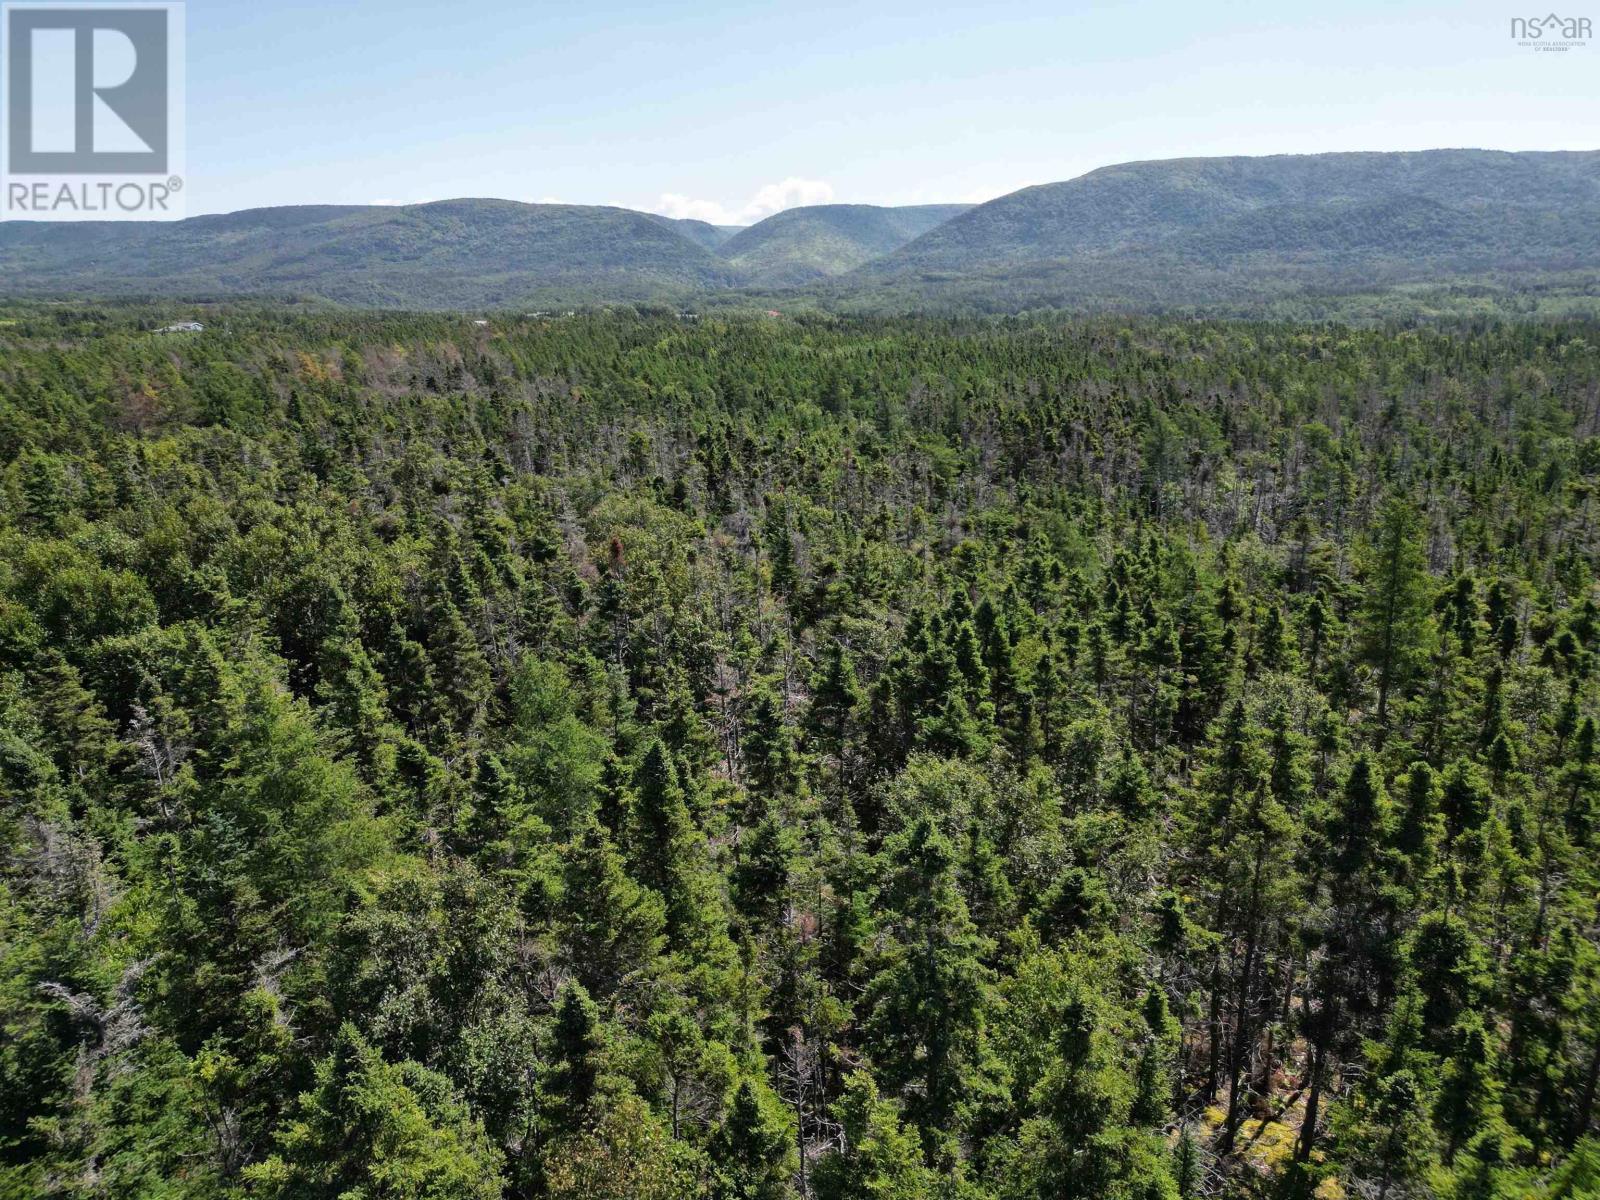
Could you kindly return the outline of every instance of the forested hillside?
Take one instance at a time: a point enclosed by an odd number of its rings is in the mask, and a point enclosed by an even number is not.
[[[976,207],[863,267],[837,290],[843,303],[914,308],[933,305],[999,313],[1023,308],[1132,306],[1145,310],[1191,304],[1254,311],[1273,298],[1300,293],[1349,293],[1412,282],[1503,276],[1525,284],[1595,267],[1600,260],[1600,152],[1513,153],[1483,150],[1430,150],[1404,153],[1348,153],[1159,160],[1112,165],[1066,181],[1025,188]]]
[[[614,207],[525,203],[488,199],[461,199],[403,206],[289,206],[198,217],[179,222],[0,222],[0,264],[7,296],[177,297],[205,300],[258,296],[280,301],[311,298],[359,307],[511,307],[639,300],[728,288],[737,278],[712,248],[720,234],[703,222],[681,222]]]
[[[717,321],[624,316],[514,322],[216,311],[198,336],[142,333],[168,314],[34,309],[0,320],[0,1197],[1061,1200],[1578,1198],[1600,1190],[1600,949],[1597,945],[1600,327],[1577,323],[1392,330],[1199,322]]]
[[[807,283],[851,270],[902,246],[969,208],[968,204],[944,204],[891,207],[864,205],[829,204],[793,208],[777,213],[740,232],[721,245],[720,251],[747,286],[780,287]]]

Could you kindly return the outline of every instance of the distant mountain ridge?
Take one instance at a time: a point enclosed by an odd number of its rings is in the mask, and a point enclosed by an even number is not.
[[[680,233],[707,249],[715,251],[733,237],[745,230],[746,226],[717,225],[697,219],[668,217],[655,214],[647,214],[659,223]]]
[[[748,227],[731,227],[610,207],[461,199],[406,206],[290,206],[199,217],[175,223],[0,223],[0,268],[13,294],[171,295],[204,299],[244,295],[315,298],[365,306],[484,307],[521,303],[638,301],[693,295],[745,286],[780,287],[839,274],[903,244],[968,206],[915,206],[903,209],[844,205],[791,209]]]
[[[634,302],[782,304],[838,308],[1004,311],[1038,307],[1244,306],[1274,297],[1501,276],[1523,281],[1600,268],[1600,152],[1433,151],[1161,160],[1110,166],[1067,181],[1032,186],[977,206],[820,205],[789,209],[742,230],[608,207],[465,199],[410,206],[290,206],[151,225],[0,223],[0,295],[184,298],[310,298],[350,305],[458,309]]]
[[[311,206],[254,210],[169,223],[0,224],[0,272],[14,294],[168,295],[201,298],[240,296],[309,297],[353,305],[433,308],[488,307],[546,301],[645,300],[667,293],[725,289],[739,284],[734,272],[704,244],[658,217],[620,208],[465,199],[408,206]]]
[[[719,247],[722,255],[754,286],[781,287],[803,284],[854,269],[896,249],[969,209],[971,205],[956,204],[895,207],[832,204],[794,208],[776,214],[738,233]]]
[[[1162,160],[1105,167],[1069,181],[1025,188],[974,208],[859,269],[841,285],[856,293],[967,299],[986,307],[1126,298],[1149,302],[1157,291],[1176,301],[1313,286],[1338,288],[1357,283],[1433,280],[1491,271],[1544,272],[1600,267],[1600,151],[1518,153],[1468,150]]]

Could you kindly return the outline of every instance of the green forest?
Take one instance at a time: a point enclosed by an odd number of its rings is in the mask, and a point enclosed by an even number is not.
[[[184,313],[86,305],[8,309],[0,338],[0,1196],[188,1200],[1198,1200],[1572,1200],[1600,1195],[1600,324],[1577,320],[1367,326],[1138,318],[715,318],[635,311],[536,320],[217,307],[200,334],[150,333]]]

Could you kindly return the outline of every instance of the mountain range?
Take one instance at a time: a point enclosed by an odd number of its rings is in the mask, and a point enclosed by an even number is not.
[[[1600,269],[1600,151],[1512,153],[1480,150],[1177,159],[1113,165],[1067,181],[1029,187],[980,205],[825,205],[789,209],[743,229],[606,207],[466,199],[407,206],[293,206],[162,223],[0,223],[0,293],[12,297],[294,298],[363,306],[474,309],[596,303],[789,303],[798,307],[1008,311],[1020,308],[1238,305],[1273,297],[1504,277],[1529,281]]]

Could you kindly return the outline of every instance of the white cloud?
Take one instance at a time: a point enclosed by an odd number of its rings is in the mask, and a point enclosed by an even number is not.
[[[717,202],[706,200],[697,200],[685,195],[673,193],[663,193],[649,211],[675,219],[695,219],[717,224],[737,224],[736,215],[730,212]]]
[[[750,224],[791,207],[830,203],[834,197],[834,189],[827,181],[790,177],[778,182],[765,185],[758,189],[746,204],[739,208],[729,208],[717,201],[698,199],[678,193],[663,193],[648,210],[674,219],[696,219],[719,225],[737,225]]]
[[[767,185],[759,189],[744,211],[754,221],[792,207],[830,203],[834,197],[834,188],[826,181],[789,177],[778,183]]]

